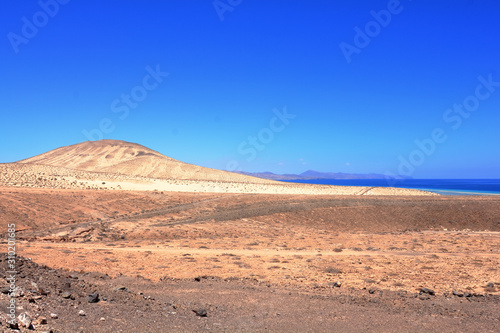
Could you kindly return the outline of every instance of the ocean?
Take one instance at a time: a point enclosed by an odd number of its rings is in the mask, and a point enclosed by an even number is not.
[[[330,185],[357,186],[382,187],[390,187],[407,188],[424,190],[446,195],[500,195],[500,179],[412,179],[396,180],[374,179],[316,179],[312,180],[289,180],[288,182],[319,184]]]

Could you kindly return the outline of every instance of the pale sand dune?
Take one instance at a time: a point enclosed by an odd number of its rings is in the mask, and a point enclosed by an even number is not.
[[[189,192],[286,194],[333,195],[436,195],[429,192],[407,189],[336,186],[285,183],[187,164],[168,157],[138,144],[112,140],[103,140],[95,142],[87,142],[59,148],[43,154],[14,163],[0,164],[0,185],[46,188],[131,190],[148,191]]]
[[[204,180],[217,181],[225,181],[245,183],[270,183],[271,181],[224,171],[202,167],[178,161],[138,144],[115,140],[102,140],[98,141],[90,141],[59,148],[37,156],[20,161],[17,163],[40,164],[86,171],[111,173],[152,178],[165,179]]]

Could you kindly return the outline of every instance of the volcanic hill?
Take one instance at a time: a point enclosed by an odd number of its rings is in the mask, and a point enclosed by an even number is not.
[[[160,179],[197,180],[202,181],[218,181],[244,183],[270,183],[270,181],[257,178],[214,169],[207,168],[186,163],[176,160],[139,144],[116,140],[101,140],[99,141],[89,141],[56,149],[18,162],[19,163],[40,164],[77,170],[94,172],[115,173],[131,176],[136,176]]]
[[[99,141],[90,141],[63,147],[13,163],[0,164],[0,186],[10,186],[40,188],[73,189],[106,190],[161,191],[174,192],[249,193],[327,195],[435,195],[429,192],[409,189],[322,185],[287,183],[193,165],[176,160],[139,144],[116,140],[101,140]]]

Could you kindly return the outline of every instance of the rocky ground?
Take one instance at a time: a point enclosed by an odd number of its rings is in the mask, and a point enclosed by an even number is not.
[[[332,332],[497,332],[500,325],[500,197],[424,197],[326,196],[151,192],[37,189],[0,187],[0,220],[4,231],[1,238],[7,253],[8,224],[16,224],[16,288],[14,292],[18,329],[23,331],[84,332]],[[8,321],[10,295],[8,266],[5,255],[0,258],[0,289],[0,332],[13,330]]]
[[[46,266],[37,264],[26,258],[17,257],[18,270],[16,308],[18,324],[10,325],[6,314],[0,314],[1,327],[4,331],[89,332],[304,332],[469,332],[497,332],[499,323],[500,296],[487,293],[454,293],[437,294],[427,288],[416,291],[391,291],[375,287],[364,289],[347,288],[332,284],[327,287],[284,288],[278,284],[260,282],[256,279],[225,278],[203,276],[192,279],[176,279],[166,278],[156,283],[143,278],[122,276],[112,278],[106,274],[52,269]],[[0,299],[1,309],[6,309],[9,304],[8,287],[3,287]],[[7,257],[3,255],[0,263],[4,266]],[[0,269],[0,275],[5,278],[6,272]]]

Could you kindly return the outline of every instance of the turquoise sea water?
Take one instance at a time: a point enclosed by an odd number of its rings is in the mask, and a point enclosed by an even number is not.
[[[445,195],[500,195],[500,179],[414,179],[396,180],[374,179],[317,179],[313,180],[293,180],[288,182],[306,183],[332,185],[355,186],[386,187],[393,187],[419,189],[433,192]]]

